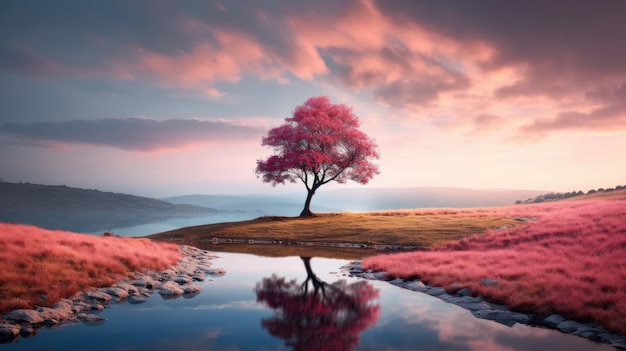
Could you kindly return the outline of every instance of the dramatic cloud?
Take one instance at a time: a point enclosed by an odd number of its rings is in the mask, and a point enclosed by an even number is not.
[[[625,130],[626,105],[601,95],[615,92],[626,83],[626,46],[622,44],[626,26],[626,1],[604,0],[591,5],[585,0],[538,2],[506,2],[495,0],[462,1],[381,1],[377,0],[252,2],[243,0],[178,2],[165,1],[113,1],[88,3],[21,5],[17,2],[0,2],[0,70],[14,75],[131,82],[180,91],[187,90],[209,99],[218,100],[228,95],[222,87],[236,85],[248,77],[280,84],[305,82],[334,87],[366,96],[392,109],[406,111],[405,118],[432,121],[434,126],[444,116],[465,130],[473,130],[476,116],[498,115],[497,124],[481,124],[501,127],[508,125],[509,133],[544,135],[557,131],[574,129],[592,131]],[[490,129],[479,127],[481,132],[488,133]]]
[[[253,140],[258,141],[264,131],[252,126],[240,125],[228,122],[196,119],[173,119],[159,120],[144,118],[127,118],[128,119],[76,120],[56,123],[46,122],[24,125],[8,123],[0,126],[0,133],[22,140],[20,144],[29,144],[22,139],[35,141],[31,145],[51,147],[59,147],[58,144],[66,144],[77,143],[106,146],[128,150],[147,152],[165,150],[182,149],[199,144],[216,143],[233,143]]]
[[[456,57],[464,66],[478,68],[469,73],[471,85],[467,92],[475,92],[486,86],[490,87],[478,101],[489,95],[498,104],[541,104],[546,108],[524,118],[530,123],[522,131],[544,134],[553,131],[574,129],[585,130],[625,130],[626,106],[614,101],[590,101],[589,97],[598,91],[612,91],[626,82],[626,46],[621,44],[626,25],[622,15],[626,12],[626,2],[615,0],[602,1],[590,6],[587,1],[549,2],[508,2],[483,0],[471,2],[448,2],[414,1],[396,2],[376,1],[379,10],[394,19],[403,26],[420,25],[430,33],[436,33],[456,43],[483,43],[485,56],[478,55],[473,58]],[[508,80],[493,80],[501,72],[508,72]]]
[[[555,116],[550,118],[537,118],[531,123],[524,126],[521,130],[522,134],[536,137],[540,137],[552,131],[583,130],[612,131],[626,130],[626,83],[611,89],[606,89],[602,88],[587,94],[586,99],[591,107],[587,110],[580,111],[570,110],[562,111]]]

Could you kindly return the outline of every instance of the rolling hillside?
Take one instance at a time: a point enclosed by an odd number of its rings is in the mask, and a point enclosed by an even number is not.
[[[405,187],[403,188],[356,188],[321,190],[317,192],[312,201],[311,207],[312,211],[320,213],[331,212],[358,212],[435,207],[451,207],[455,208],[468,207],[487,207],[513,204],[517,199],[533,197],[546,192],[529,190],[476,190],[460,188],[442,187]],[[183,203],[228,210],[254,211],[261,214],[276,215],[297,216],[302,209],[306,194],[302,188],[302,192],[285,195],[268,196],[258,195],[237,196],[221,195],[188,195],[166,198],[162,200],[174,203]]]
[[[0,222],[32,224],[49,229],[59,229],[83,232],[93,232],[110,228],[128,226],[152,222],[169,218],[198,216],[216,213],[216,209],[184,204],[174,204],[154,199],[125,194],[58,186],[42,185],[23,183],[11,183],[5,182],[0,184]]]

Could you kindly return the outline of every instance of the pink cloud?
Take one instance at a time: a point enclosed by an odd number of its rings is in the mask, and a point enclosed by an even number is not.
[[[373,1],[364,0],[352,2],[350,7],[342,8],[331,14],[318,12],[316,15],[295,13],[290,15],[287,21],[295,34],[297,40],[308,43],[317,48],[330,67],[329,77],[335,81],[342,83],[352,89],[369,91],[374,97],[387,104],[402,108],[419,106],[436,102],[440,92],[467,89],[469,82],[462,67],[455,67],[455,63],[448,59],[454,53],[473,45],[459,45],[439,34],[427,31],[417,23],[398,23],[397,19],[384,14],[374,5]]]
[[[524,136],[542,137],[548,133],[556,131],[580,130],[610,132],[626,130],[626,81],[622,84],[611,89],[603,87],[587,94],[587,101],[589,108],[580,110],[564,110],[551,117],[543,118],[536,118],[521,128],[520,133]]]
[[[150,30],[136,30],[136,23],[114,22],[115,26],[95,27],[84,35],[98,54],[90,54],[75,48],[76,54],[39,52],[44,45],[29,47],[5,43],[0,49],[0,69],[34,77],[65,76],[82,79],[108,78],[146,81],[163,87],[195,91],[210,99],[220,99],[226,95],[216,87],[221,82],[237,83],[247,76],[284,83],[294,79],[314,82],[320,86],[328,85],[364,95],[403,114],[408,119],[430,120],[434,125],[484,133],[496,130],[521,131],[526,134],[545,135],[560,130],[624,130],[623,117],[626,106],[612,97],[626,81],[626,50],[620,45],[626,22],[619,16],[626,8],[621,2],[604,2],[591,8],[578,2],[568,7],[527,2],[512,8],[496,2],[474,4],[400,1],[351,0],[338,2],[288,2],[277,4],[240,4],[214,2],[202,7],[207,12],[191,13],[186,7],[173,5],[149,11],[149,17],[131,17]],[[497,123],[480,121],[475,116],[498,115]],[[116,41],[111,34],[130,34]],[[450,123],[438,125],[443,115]],[[102,47],[113,49],[100,55]],[[72,63],[70,56],[82,58]]]
[[[244,34],[224,32],[215,33],[217,43],[205,42],[195,47],[189,52],[181,52],[176,55],[168,55],[139,49],[139,62],[137,66],[138,71],[154,76],[160,81],[166,84],[178,85],[184,87],[203,87],[219,80],[237,82],[246,71],[253,71],[257,67],[270,63],[269,59],[265,56],[262,47],[252,38]]]
[[[264,79],[274,79],[283,82],[290,73],[301,79],[313,79],[315,76],[326,72],[325,64],[311,43],[294,41],[289,43],[290,49],[286,56],[274,49],[267,43],[263,43],[252,33],[213,27],[196,23],[191,25],[196,31],[203,30],[214,41],[204,41],[198,44],[188,51],[181,51],[174,54],[167,54],[154,52],[143,49],[138,49],[138,62],[130,65],[129,69],[135,71],[135,74],[153,78],[164,85],[203,90],[213,96],[219,96],[213,86],[217,82],[222,81],[237,82],[245,75],[254,75]]]
[[[473,119],[474,125],[474,133],[482,133],[487,131],[491,131],[499,129],[505,122],[504,118],[496,115],[487,113],[484,113],[477,116]]]

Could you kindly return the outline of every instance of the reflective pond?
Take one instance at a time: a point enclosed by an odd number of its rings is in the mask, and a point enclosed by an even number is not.
[[[119,303],[111,306],[100,313],[107,321],[99,325],[72,324],[55,329],[41,329],[36,336],[10,344],[0,344],[0,350],[176,350],[182,351],[203,350],[465,350],[494,350],[614,350],[614,348],[555,331],[519,325],[508,327],[491,321],[474,318],[468,311],[427,295],[403,289],[381,281],[369,281],[345,276],[339,269],[349,261],[335,259],[290,257],[270,258],[245,254],[219,253],[212,266],[226,268],[226,275],[201,282],[204,292],[190,299],[163,300],[157,293],[142,304]]]
[[[101,234],[106,231],[122,236],[131,237],[143,236],[168,231],[185,227],[203,225],[224,222],[231,222],[248,220],[256,218],[259,216],[257,213],[247,212],[245,213],[220,213],[212,215],[181,218],[171,218],[149,223],[121,227],[109,226],[106,230],[102,229],[94,231],[77,231],[89,234]]]

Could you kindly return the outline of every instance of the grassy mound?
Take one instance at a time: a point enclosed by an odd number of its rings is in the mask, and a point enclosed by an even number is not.
[[[145,269],[161,270],[175,264],[182,255],[177,245],[142,239],[96,236],[60,231],[51,231],[32,226],[0,223],[0,310],[0,314],[9,310],[21,308],[31,308],[35,305],[48,306],[85,288],[108,286],[130,272]]]
[[[427,209],[420,210],[366,213],[319,214],[313,217],[263,217],[248,221],[212,224],[178,229],[149,236],[151,239],[168,240],[198,246],[207,249],[217,250],[228,249],[229,245],[210,245],[214,241],[223,242],[228,239],[281,242],[285,244],[310,243],[342,243],[363,244],[369,247],[376,245],[390,245],[411,246],[426,248],[438,243],[456,240],[469,235],[483,233],[488,229],[514,225],[520,223],[513,219],[494,213],[493,209]],[[274,245],[263,245],[263,251],[270,249]],[[241,250],[244,245],[237,245],[234,251]],[[286,251],[285,255],[294,255],[294,251]],[[367,254],[360,248],[360,257]]]
[[[418,278],[431,285],[443,286],[450,290],[468,286],[472,291],[493,301],[505,304],[515,310],[544,314],[561,314],[569,318],[584,321],[593,320],[618,333],[626,336],[626,200],[611,201],[580,201],[558,202],[500,208],[503,214],[515,213],[539,219],[525,225],[502,231],[490,231],[486,235],[469,237],[454,243],[440,245],[428,251],[383,255],[366,258],[363,263],[366,269],[382,270],[393,276],[409,279]],[[495,280],[498,284],[482,284],[484,278]]]

